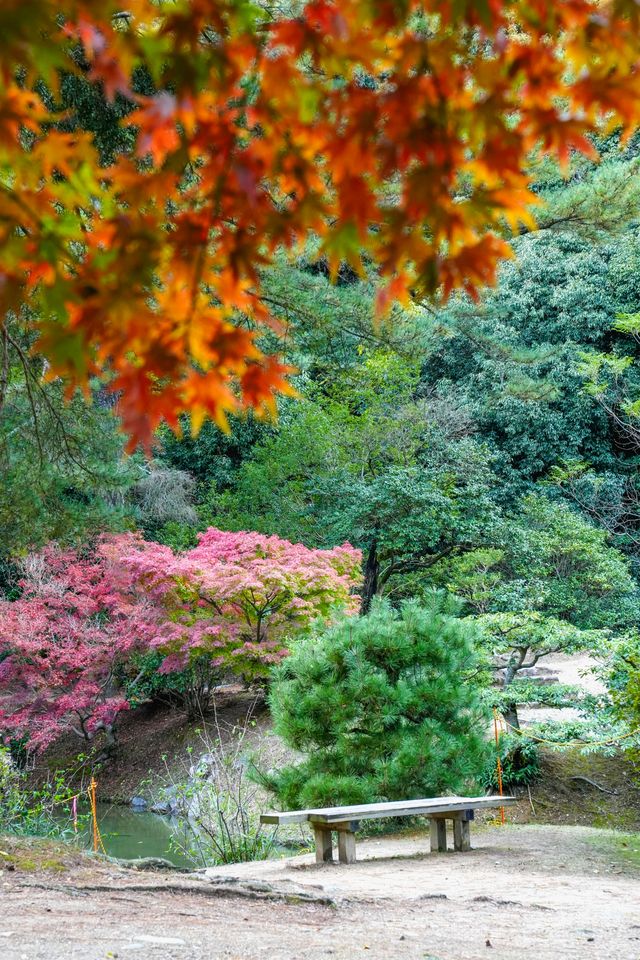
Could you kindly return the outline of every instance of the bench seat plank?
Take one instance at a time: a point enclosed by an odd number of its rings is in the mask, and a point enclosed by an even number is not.
[[[281,812],[270,811],[260,816],[261,823],[266,824],[286,825],[287,824],[307,822],[309,811],[305,810],[301,811]]]
[[[461,811],[468,809],[484,809],[510,805],[515,802],[515,798],[509,796],[501,797],[497,796],[465,797],[443,797],[329,808],[323,808],[281,812],[269,811],[261,816],[261,823],[283,825],[306,822],[340,822],[350,819],[368,819],[392,816],[427,815],[431,813],[443,813]]]
[[[453,797],[445,797],[391,802],[318,809],[305,810],[306,818],[310,823],[333,823],[353,819],[372,819],[385,817],[439,814],[462,811],[469,809],[479,810],[511,805],[516,802],[514,797],[485,796],[481,797]]]

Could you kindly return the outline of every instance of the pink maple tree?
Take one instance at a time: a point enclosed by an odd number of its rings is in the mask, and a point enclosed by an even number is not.
[[[142,592],[157,613],[150,619],[148,605],[136,628],[138,635],[164,655],[160,671],[169,673],[200,665],[200,697],[212,676],[232,673],[247,682],[266,679],[272,666],[287,655],[289,644],[314,621],[328,622],[337,614],[357,612],[359,599],[355,594],[361,578],[361,552],[346,544],[329,549],[312,549],[276,537],[250,532],[227,532],[211,528],[201,534],[196,548],[176,554],[168,547],[129,536],[108,539],[101,548],[112,557],[117,554],[124,585],[135,584],[138,597]]]
[[[357,612],[359,598],[353,594],[360,577],[361,553],[347,544],[328,550],[315,550],[283,540],[254,533],[229,533],[209,528],[194,549],[180,553],[132,534],[103,537],[91,557],[52,546],[25,560],[20,599],[0,601],[0,734],[26,739],[33,749],[42,749],[68,729],[90,742],[102,731],[108,754],[115,747],[117,718],[130,705],[122,685],[135,671],[135,655],[153,650],[162,654],[161,673],[185,672],[184,699],[188,711],[198,714],[210,699],[215,678],[231,673],[247,681],[265,680],[271,667],[287,654],[289,643],[315,620],[328,622],[335,614]]]
[[[41,750],[67,730],[72,730],[90,743],[100,731],[104,734],[107,754],[115,747],[116,723],[119,714],[130,706],[117,685],[116,671],[129,657],[138,639],[130,628],[132,613],[130,602],[115,588],[109,558],[105,555],[84,557],[71,550],[62,550],[52,545],[39,554],[32,555],[25,560],[20,599],[0,601],[0,733],[16,738],[25,737],[32,748]],[[136,618],[141,619],[142,611],[139,605]]]

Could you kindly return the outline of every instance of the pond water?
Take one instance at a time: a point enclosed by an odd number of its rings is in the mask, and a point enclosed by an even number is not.
[[[172,840],[182,836],[183,832],[177,819],[144,811],[138,812],[127,806],[100,803],[97,805],[98,825],[107,855],[123,859],[136,859],[146,857],[159,857],[168,860],[177,866],[195,868],[194,862],[172,847]],[[78,842],[87,847],[93,848],[92,825],[89,823],[78,832]]]

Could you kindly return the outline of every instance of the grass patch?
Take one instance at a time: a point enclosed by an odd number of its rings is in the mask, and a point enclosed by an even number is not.
[[[630,833],[625,833],[608,830],[606,832],[589,838],[588,842],[594,846],[601,855],[609,861],[612,865],[622,867],[625,872],[640,872],[640,833],[636,832]]]
[[[14,871],[25,873],[62,873],[72,869],[83,861],[83,854],[70,845],[37,838],[18,837],[10,835],[0,835],[0,870]]]

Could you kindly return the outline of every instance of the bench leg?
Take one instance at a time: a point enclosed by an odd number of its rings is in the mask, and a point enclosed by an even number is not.
[[[453,821],[454,845],[454,850],[458,851],[465,852],[470,850],[470,824],[467,820],[455,819]]]
[[[333,858],[333,851],[331,830],[318,827],[314,827],[315,842],[316,850],[316,863],[332,862]]]
[[[430,818],[430,838],[431,852],[447,852],[446,826],[446,820],[443,818]]]
[[[356,862],[356,851],[355,832],[344,830],[338,831],[338,845],[339,859],[340,863],[351,864]]]

